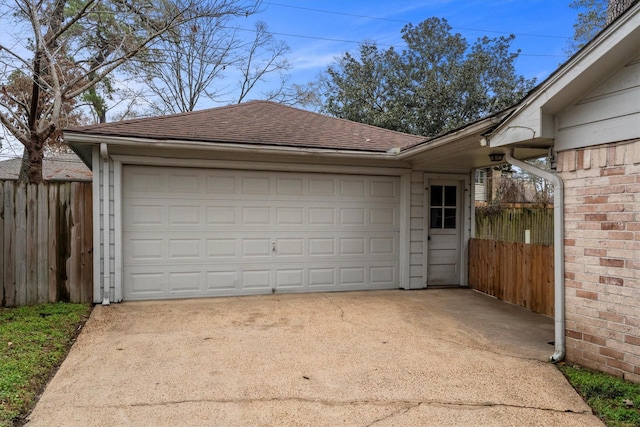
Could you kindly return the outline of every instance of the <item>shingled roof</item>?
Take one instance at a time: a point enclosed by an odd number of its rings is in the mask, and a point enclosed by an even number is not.
[[[80,159],[76,154],[70,153],[64,153],[43,158],[43,179],[46,181],[91,181],[92,177],[92,172]],[[0,161],[0,180],[17,180],[19,176],[22,160],[21,158]]]
[[[64,133],[110,136],[150,140],[195,141],[200,142],[279,146],[308,148],[384,152],[393,148],[400,148],[426,141],[424,137],[402,133],[341,119],[326,116],[268,101],[252,101],[246,103],[172,115],[138,119],[66,129]]]

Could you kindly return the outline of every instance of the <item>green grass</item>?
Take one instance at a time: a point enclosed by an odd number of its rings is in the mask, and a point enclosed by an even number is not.
[[[636,384],[608,374],[593,371],[574,365],[560,365],[558,367],[572,385],[589,405],[597,416],[609,427],[640,427],[640,384]],[[633,406],[627,405],[632,402]]]
[[[37,396],[62,361],[76,336],[80,326],[87,319],[92,307],[87,304],[74,304],[57,303],[29,307],[9,308],[0,308],[0,427],[9,426],[29,412]]]

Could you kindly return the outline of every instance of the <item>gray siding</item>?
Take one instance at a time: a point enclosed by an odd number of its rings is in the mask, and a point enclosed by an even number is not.
[[[424,173],[415,171],[411,175],[410,217],[410,277],[409,281],[411,289],[422,288],[426,287],[424,275],[424,253],[423,249],[424,243]]]
[[[605,143],[628,140],[640,137],[640,82],[640,55],[599,86],[584,96],[580,101],[570,108],[557,116],[557,134],[555,145],[557,151],[597,145]]]

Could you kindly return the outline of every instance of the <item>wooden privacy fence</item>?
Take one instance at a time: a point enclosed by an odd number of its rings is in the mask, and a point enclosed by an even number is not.
[[[471,239],[469,246],[469,283],[472,288],[500,299],[526,308],[537,313],[554,316],[554,277],[553,246],[537,245],[481,239]]]
[[[531,244],[548,245],[553,245],[553,207],[547,208],[515,207],[497,208],[487,207],[477,207],[475,213],[475,234],[476,238],[524,243],[525,230],[530,230]]]
[[[0,306],[5,307],[29,305],[48,302],[92,302],[93,265],[92,258],[92,188],[89,182],[53,182],[37,184],[24,184],[13,181],[0,181],[0,232],[2,239],[0,246]]]

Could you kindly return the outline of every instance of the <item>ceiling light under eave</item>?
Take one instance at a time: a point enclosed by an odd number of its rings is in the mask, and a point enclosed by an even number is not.
[[[503,160],[504,156],[504,154],[502,153],[492,153],[488,155],[490,156],[489,157],[492,162],[499,162]]]

